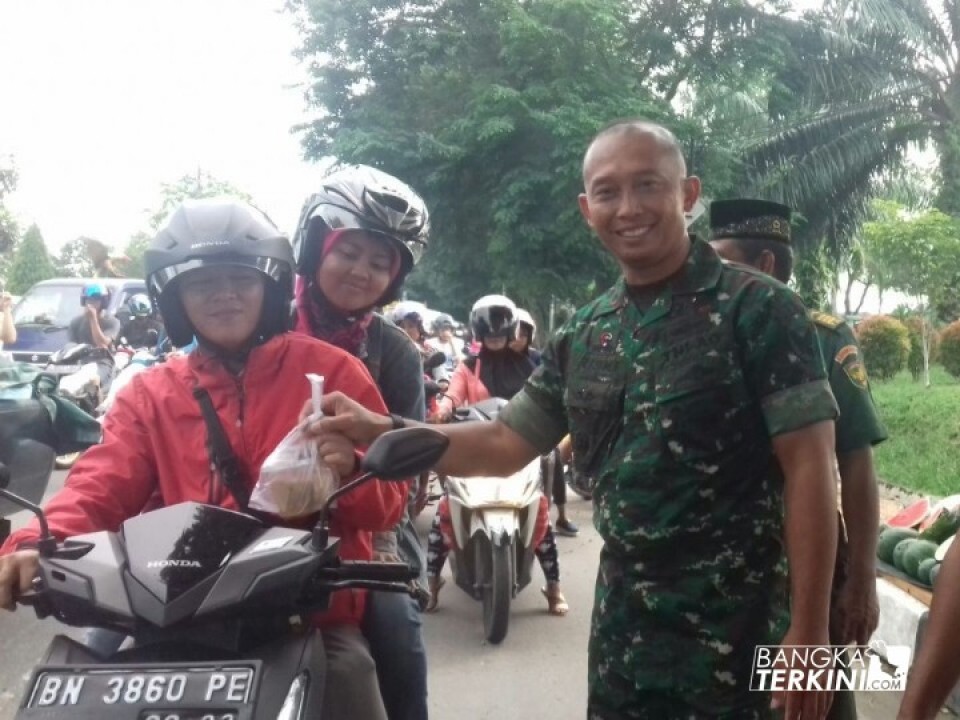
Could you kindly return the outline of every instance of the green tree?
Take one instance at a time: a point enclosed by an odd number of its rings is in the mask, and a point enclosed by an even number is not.
[[[865,250],[872,262],[878,281],[885,287],[901,291],[918,299],[917,315],[921,320],[921,330],[925,386],[930,386],[929,363],[936,322],[935,309],[939,301],[950,293],[956,278],[960,276],[960,220],[937,210],[932,210],[911,214],[893,203],[881,201],[873,204],[882,220],[864,223],[862,232]]]
[[[55,263],[58,275],[66,277],[93,277],[95,272],[93,263],[90,258],[85,245],[85,238],[79,237],[63,245]]]
[[[239,189],[230,182],[217,178],[207,171],[198,168],[195,174],[185,174],[172,183],[162,183],[161,188],[161,198],[159,204],[153,209],[148,211],[148,223],[151,230],[157,230],[166,218],[184,199],[228,196],[252,202],[251,196]]]
[[[22,294],[36,283],[57,276],[57,271],[50,257],[39,229],[36,225],[32,225],[25,233],[16,250],[8,275],[8,290],[14,294]]]
[[[143,262],[144,254],[152,238],[152,234],[142,231],[137,233],[130,239],[125,248],[124,253],[128,260],[125,266],[125,271],[129,277],[145,277],[145,271]]]
[[[15,190],[17,182],[17,174],[16,169],[11,158],[4,159],[0,157],[0,279],[6,278],[19,238],[19,228],[12,214],[4,205],[4,199],[7,195]]]
[[[301,128],[306,156],[375,165],[406,180],[424,194],[432,213],[432,246],[408,285],[411,294],[463,317],[475,297],[500,288],[540,317],[548,316],[550,301],[581,303],[610,282],[617,272],[579,217],[575,197],[581,191],[581,155],[594,132],[615,118],[639,115],[674,127],[689,157],[691,170],[706,177],[708,194],[731,191],[735,158],[730,128],[748,126],[736,111],[751,103],[753,116],[765,119],[755,102],[763,94],[751,86],[775,58],[763,46],[765,15],[758,7],[782,8],[781,2],[760,4],[714,0],[662,3],[631,0],[440,0],[430,3],[408,3],[401,0],[289,0],[304,39],[299,54],[313,77],[306,98],[316,118]],[[708,91],[720,83],[743,93]]]
[[[825,225],[833,222],[838,229],[837,239],[841,252],[866,214],[879,178],[898,173],[910,148],[930,142],[937,153],[940,173],[935,207],[951,215],[960,212],[960,0],[945,0],[935,5],[919,0],[828,0],[821,15],[810,15],[795,24],[784,67],[773,85],[768,105],[779,127],[768,137],[760,138],[745,153],[746,169],[755,186],[768,187],[786,202],[804,212],[819,208],[812,230],[814,238],[823,235]]]

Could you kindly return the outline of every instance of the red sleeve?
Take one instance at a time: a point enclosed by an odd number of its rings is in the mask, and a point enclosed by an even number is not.
[[[137,514],[143,509],[156,485],[156,466],[142,416],[138,410],[148,402],[143,391],[141,378],[136,377],[117,394],[114,405],[105,417],[102,442],[84,452],[69,475],[63,489],[50,499],[44,509],[51,532],[59,539],[102,530],[117,530],[123,521]],[[23,544],[36,541],[40,536],[37,520],[32,520],[27,526],[11,535],[0,549],[0,554],[11,553]]]
[[[373,532],[390,530],[396,526],[402,516],[409,489],[407,481],[382,481],[374,479],[338,499],[334,516],[337,521],[359,529]],[[387,409],[376,385],[362,363],[351,357],[352,362],[344,362],[329,379],[325,387],[325,392],[341,391],[370,410],[382,414],[387,414]]]
[[[441,401],[444,407],[451,411],[455,408],[463,406],[466,402],[468,397],[468,384],[470,371],[464,362],[460,362],[455,369],[450,379],[445,395]]]

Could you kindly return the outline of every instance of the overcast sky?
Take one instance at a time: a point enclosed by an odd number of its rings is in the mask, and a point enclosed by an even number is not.
[[[245,190],[285,231],[293,228],[302,201],[320,174],[319,168],[302,160],[298,138],[289,129],[306,117],[302,94],[303,72],[291,54],[299,41],[289,15],[278,12],[283,0],[0,0],[0,156],[12,154],[20,175],[18,188],[7,203],[23,223],[36,222],[52,250],[80,235],[91,235],[121,249],[134,232],[145,227],[145,209],[157,206],[161,185],[200,168]]]

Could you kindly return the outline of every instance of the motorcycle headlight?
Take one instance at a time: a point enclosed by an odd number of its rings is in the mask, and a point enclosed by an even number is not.
[[[283,704],[277,717],[277,720],[303,720],[304,702],[306,695],[309,681],[306,673],[301,673],[291,684]]]

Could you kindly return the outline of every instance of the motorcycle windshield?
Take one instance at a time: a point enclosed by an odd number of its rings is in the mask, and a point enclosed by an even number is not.
[[[525,507],[538,494],[541,485],[540,474],[540,461],[537,459],[518,472],[506,478],[492,477],[448,478],[451,493],[455,493],[464,504],[471,507],[497,507],[520,508]]]
[[[131,575],[162,603],[170,603],[220,570],[231,556],[245,548],[265,527],[253,517],[222,508],[194,503],[182,503],[132,518],[123,524],[123,534]]]

